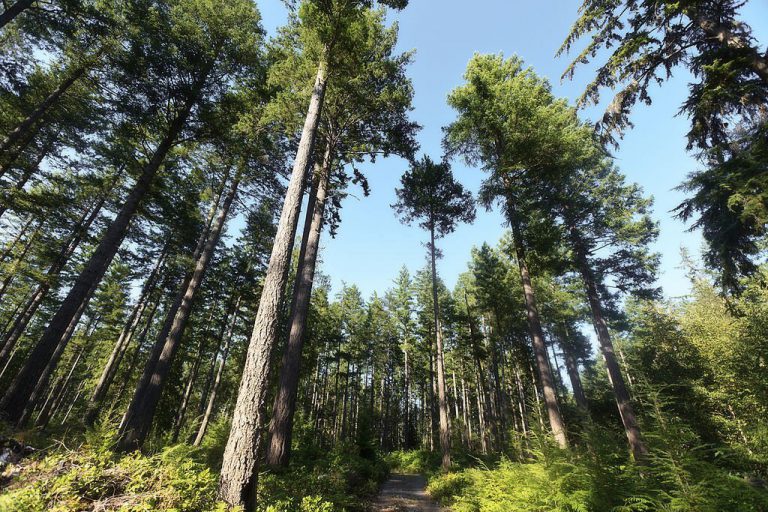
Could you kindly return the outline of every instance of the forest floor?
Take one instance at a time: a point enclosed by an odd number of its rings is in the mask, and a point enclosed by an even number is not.
[[[444,511],[430,498],[425,489],[428,481],[422,476],[413,474],[392,474],[382,487],[378,500],[374,503],[373,510],[377,512],[437,512]]]

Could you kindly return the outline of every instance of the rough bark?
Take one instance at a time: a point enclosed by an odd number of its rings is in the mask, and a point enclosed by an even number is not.
[[[442,329],[439,316],[439,308],[437,286],[435,232],[434,221],[430,230],[430,248],[432,283],[433,316],[436,344],[436,363],[438,398],[440,428],[439,435],[442,457],[442,469],[447,470],[451,468],[451,447],[449,415],[446,386]]]
[[[592,316],[593,323],[614,393],[618,409],[633,456],[637,462],[644,461],[648,452],[642,438],[630,397],[614,351],[614,347],[611,338],[602,310],[602,306],[597,286],[587,255],[576,231],[572,230],[571,234],[578,267],[581,274]]]
[[[330,174],[331,159],[329,146],[326,150],[323,162],[315,166],[314,182],[308,203],[302,243],[299,256],[299,264],[296,281],[294,285],[290,317],[290,328],[288,340],[283,354],[277,393],[274,401],[272,421],[270,427],[271,440],[268,448],[266,461],[267,465],[285,467],[289,464],[293,424],[299,380],[301,356],[305,335],[316,263],[319,250],[319,243],[322,229],[326,198]]]
[[[204,247],[197,260],[180,305],[176,313],[156,363],[152,369],[145,387],[138,387],[129,407],[120,430],[119,449],[126,451],[137,449],[142,445],[150,430],[159,401],[189,318],[196,293],[199,289],[216,246],[238,188],[240,178],[238,173],[233,179],[215,220],[212,225]]]
[[[566,448],[568,444],[565,427],[558,404],[553,375],[549,365],[547,351],[533,287],[527,264],[526,253],[522,240],[519,225],[513,219],[512,224],[514,243],[525,299],[527,319],[540,381],[544,397],[544,401],[551,429],[555,440],[561,448]]]
[[[73,319],[84,302],[88,302],[90,290],[100,282],[118,250],[143,199],[148,192],[167,154],[173,146],[189,115],[193,104],[191,99],[170,125],[168,131],[143,169],[117,215],[106,231],[100,242],[74,283],[66,297],[28,358],[26,363],[0,401],[0,415],[13,424],[19,420],[37,382],[52,358],[56,348],[62,340],[62,334]]]
[[[325,67],[323,63],[319,67],[283,207],[264,283],[235,406],[230,434],[225,450],[219,484],[219,497],[232,506],[247,505],[254,508],[256,501],[257,462],[265,420],[265,407],[272,350],[277,332],[279,312],[284,296],[292,249],[305,181],[308,172],[327,81]]]

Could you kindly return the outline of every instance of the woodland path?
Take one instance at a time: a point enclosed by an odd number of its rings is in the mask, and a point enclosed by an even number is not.
[[[382,487],[378,499],[373,506],[374,512],[440,512],[445,510],[440,507],[430,498],[425,489],[427,482],[423,476],[408,474],[392,474]]]

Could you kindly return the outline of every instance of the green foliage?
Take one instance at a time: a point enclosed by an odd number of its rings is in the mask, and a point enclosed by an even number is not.
[[[376,457],[372,460],[362,456],[360,449],[354,444],[341,444],[330,451],[321,454],[314,450],[304,451],[300,450],[294,453],[290,467],[284,471],[273,473],[268,472],[260,475],[259,500],[262,508],[257,512],[324,512],[363,511],[371,497],[377,493],[379,485],[388,473],[388,467],[383,459]]]
[[[428,450],[420,449],[422,450],[400,450],[391,452],[386,456],[386,460],[392,471],[409,474],[432,474],[440,467],[440,455],[435,452],[431,452]]]
[[[24,466],[22,477],[10,483],[9,490],[0,496],[0,510],[16,510],[20,512],[72,511],[103,507],[104,510],[119,510],[127,512],[140,512],[154,510],[194,511],[207,510],[226,510],[216,499],[217,477],[207,466],[199,461],[199,451],[182,445],[167,448],[151,457],[137,453],[120,457],[104,446],[104,438],[95,437],[95,445],[86,444],[74,451],[62,448]]]

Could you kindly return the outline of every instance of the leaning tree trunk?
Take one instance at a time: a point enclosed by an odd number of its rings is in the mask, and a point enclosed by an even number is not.
[[[0,28],[4,27],[21,13],[28,8],[33,4],[35,0],[18,0],[0,14]]]
[[[593,323],[614,393],[619,412],[632,453],[636,461],[641,462],[645,460],[648,452],[641,435],[637,420],[625,382],[615,354],[613,345],[608,328],[603,315],[601,302],[596,283],[586,252],[577,232],[573,228],[571,234],[578,268],[581,274],[592,315]]]
[[[181,339],[191,312],[192,305],[218,241],[229,211],[238,189],[240,177],[238,172],[232,181],[208,236],[206,243],[196,262],[192,276],[186,288],[181,304],[176,313],[170,330],[164,341],[163,347],[156,364],[150,369],[151,375],[146,381],[147,386],[138,386],[121,427],[118,449],[129,451],[139,448],[143,443],[150,430],[158,404],[174,359],[179,348]]]
[[[51,107],[55,105],[71,86],[75,84],[89,69],[91,63],[87,62],[77,67],[25,118],[0,142],[0,152],[3,156],[3,164],[0,177],[8,170],[9,164],[16,160],[32,139],[36,131],[34,127],[48,111]]]
[[[201,363],[205,346],[205,336],[201,335],[196,357],[192,365],[185,390],[174,421],[171,443],[177,443],[186,416],[186,412],[190,401]]]
[[[149,383],[177,314],[183,302],[187,289],[192,278],[194,269],[185,273],[174,299],[165,312],[165,319],[155,338],[155,342],[148,356],[142,373],[135,387],[134,395],[143,394]],[[191,259],[194,265],[199,260],[208,239],[213,221],[216,215],[225,183],[223,182],[219,192],[211,204],[207,219],[199,237]],[[128,416],[129,411],[125,411],[117,430],[121,431]],[[127,384],[124,380],[123,386]]]
[[[264,283],[239,389],[229,438],[225,450],[219,484],[219,497],[232,506],[247,505],[251,508],[256,506],[257,460],[261,446],[262,431],[265,424],[265,408],[272,351],[277,333],[280,307],[284,297],[294,238],[301,205],[304,186],[311,162],[315,137],[321,113],[327,80],[325,65],[320,63],[313,90],[278,227]]]
[[[191,98],[171,123],[165,136],[156,149],[151,159],[144,167],[121,209],[106,231],[102,239],[84,267],[19,373],[0,401],[0,415],[10,422],[15,423],[19,420],[36,384],[48,365],[62,338],[62,334],[73,319],[84,302],[88,302],[89,291],[100,282],[118,250],[143,199],[146,195],[166,156],[173,146],[191,111],[194,102]]]
[[[588,412],[589,410],[587,399],[583,389],[578,369],[578,363],[571,348],[564,341],[561,345],[565,361],[565,364],[573,392],[574,398],[578,407],[580,407],[583,411]]]
[[[436,363],[439,413],[440,429],[439,435],[442,454],[442,466],[445,470],[449,469],[451,465],[450,442],[450,429],[445,377],[443,340],[442,331],[439,315],[439,308],[437,288],[436,256],[435,239],[435,228],[433,222],[430,231],[430,248],[432,283],[433,309],[433,315],[436,344]]]
[[[31,234],[26,241],[19,255],[7,271],[9,273],[0,285],[0,301],[1,301],[6,292],[17,275],[21,264],[26,261],[26,257],[28,253],[41,231],[42,223],[40,223],[36,229]]]
[[[568,444],[564,422],[559,408],[553,376],[548,360],[548,356],[534,291],[527,264],[526,253],[523,243],[520,227],[513,218],[512,225],[514,246],[518,263],[525,299],[527,318],[540,380],[551,429],[558,445],[562,448],[566,448]]]
[[[301,354],[303,347],[315,269],[318,253],[331,165],[330,143],[326,149],[323,162],[315,166],[314,186],[308,203],[296,281],[294,285],[291,308],[289,337],[283,354],[278,387],[274,402],[272,421],[270,427],[271,439],[266,458],[267,465],[285,467],[289,464],[292,434],[300,370]]]
[[[50,377],[55,371],[57,366],[64,351],[75,332],[80,319],[87,307],[89,301],[98,286],[94,285],[87,293],[86,298],[78,309],[67,327],[62,334],[61,338],[52,355],[34,387],[26,404],[21,413],[20,417],[16,422],[16,426],[20,428],[24,426],[29,420],[40,399],[44,396]]]
[[[224,368],[228,357],[232,339],[237,321],[240,307],[241,298],[238,297],[225,338],[222,350],[221,362],[218,367],[208,399],[206,408],[196,435],[193,442],[193,446],[200,446],[201,443],[211,419],[219,388],[221,384]]]
[[[32,295],[27,301],[23,309],[14,320],[13,324],[3,337],[0,353],[0,362],[9,360],[11,354],[15,348],[16,344],[26,329],[29,323],[47,295],[55,281],[83,240],[92,224],[98,216],[107,198],[106,192],[91,210],[84,212],[69,239],[62,247],[59,253],[47,271],[44,280],[37,287]]]
[[[139,298],[121,332],[105,365],[101,375],[89,401],[84,423],[90,427],[96,422],[101,404],[111,385],[138,326],[148,303],[150,294],[153,290],[165,260],[168,244],[163,248],[153,269],[144,284]]]

